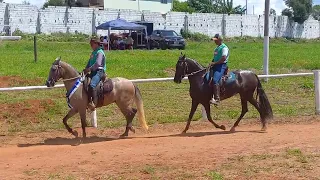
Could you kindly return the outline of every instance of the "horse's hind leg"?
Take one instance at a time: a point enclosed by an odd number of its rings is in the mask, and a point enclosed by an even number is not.
[[[78,137],[78,135],[77,131],[73,131],[69,126],[67,123],[68,119],[74,116],[78,111],[73,109],[71,109],[71,111],[70,109],[68,113],[63,119],[63,123],[68,131],[68,132],[72,134],[76,137]]]
[[[266,131],[267,128],[266,123],[266,121],[262,118],[264,118],[261,113],[260,108],[257,101],[252,97],[253,98],[249,99],[249,102],[256,108],[260,115],[260,117],[262,124],[262,129],[260,130],[265,131]]]
[[[235,132],[235,128],[238,126],[240,121],[248,111],[248,106],[247,99],[246,99],[242,97],[241,98],[242,111],[241,114],[237,120],[234,124],[232,128],[230,130],[231,132]]]
[[[207,114],[208,120],[208,121],[214,125],[216,129],[217,128],[222,129],[222,130],[226,130],[226,127],[223,125],[219,125],[215,123],[212,119],[210,112],[210,104],[208,103],[204,104],[203,104],[205,108]]]
[[[129,105],[127,106],[122,105],[118,104],[118,106],[125,117],[127,122],[126,128],[125,132],[120,136],[123,137],[127,137],[129,132],[129,130],[130,130],[135,133],[135,131],[133,127],[132,128],[132,124],[133,118],[134,118],[136,113],[137,113],[137,109],[133,108],[132,109]]]
[[[83,135],[83,138],[86,138],[86,132],[85,127],[87,126],[86,119],[86,109],[82,110],[78,113],[80,113],[81,123]]]

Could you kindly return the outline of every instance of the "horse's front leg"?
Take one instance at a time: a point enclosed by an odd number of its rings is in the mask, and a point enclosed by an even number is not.
[[[63,123],[68,131],[68,132],[72,134],[76,137],[78,137],[78,133],[77,131],[73,131],[69,126],[67,123],[68,119],[72,117],[78,112],[77,110],[72,108],[73,109],[70,109],[68,113],[63,119]]]
[[[196,110],[198,106],[199,102],[192,100],[192,104],[191,109],[188,120],[187,119],[187,124],[183,132],[184,133],[186,133],[189,128],[191,121]]]

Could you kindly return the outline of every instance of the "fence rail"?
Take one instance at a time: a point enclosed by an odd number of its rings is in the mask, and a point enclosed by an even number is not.
[[[315,103],[316,107],[315,112],[316,114],[320,115],[320,70],[314,70],[313,72],[307,73],[301,73],[285,74],[265,75],[258,75],[259,78],[281,78],[290,77],[309,76],[314,76],[315,96]],[[17,87],[0,88],[0,92],[11,91],[16,91],[37,90],[43,90],[57,88],[63,88],[65,84],[58,84],[54,87],[38,86]],[[140,79],[130,80],[131,82],[138,83],[158,82],[173,81],[174,77],[169,77],[171,78],[158,78],[144,79]],[[207,118],[206,114],[203,108],[202,109],[202,116],[205,120]],[[187,80],[186,76],[183,80]]]

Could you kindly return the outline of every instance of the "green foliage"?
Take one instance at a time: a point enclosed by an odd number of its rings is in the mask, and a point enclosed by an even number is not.
[[[43,8],[45,8],[49,6],[74,6],[82,7],[83,6],[82,3],[77,1],[77,2],[74,0],[48,0],[45,4],[44,2]]]
[[[320,21],[320,5],[317,5],[313,6],[313,9],[312,14],[313,18],[319,21]]]
[[[286,5],[290,8],[288,10],[288,8],[283,11],[282,14],[292,18],[294,21],[299,23],[300,24],[304,23],[309,17],[312,12],[312,0],[284,0]]]
[[[196,11],[194,12],[205,13],[216,13],[235,14],[244,14],[247,8],[239,6],[234,7],[233,0],[188,0],[187,2],[189,7],[190,7]]]
[[[186,12],[190,13],[195,12],[195,9],[189,6],[188,2],[187,1],[183,2],[181,2],[178,0],[173,0],[173,7],[172,11],[179,12]]]
[[[217,5],[214,0],[189,0],[187,1],[189,6],[189,7],[194,8],[196,12],[201,13],[210,13],[217,12],[214,10],[216,10],[215,6],[217,6]]]
[[[64,6],[65,4],[65,0],[49,0],[45,3],[44,3],[43,7],[45,8],[49,6]]]

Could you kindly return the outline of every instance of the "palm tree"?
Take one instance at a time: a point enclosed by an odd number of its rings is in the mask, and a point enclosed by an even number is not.
[[[246,10],[246,8],[244,7],[239,6],[241,5],[234,7],[233,6],[233,0],[223,0],[223,4],[222,2],[221,7],[222,13],[231,14],[244,14]]]

